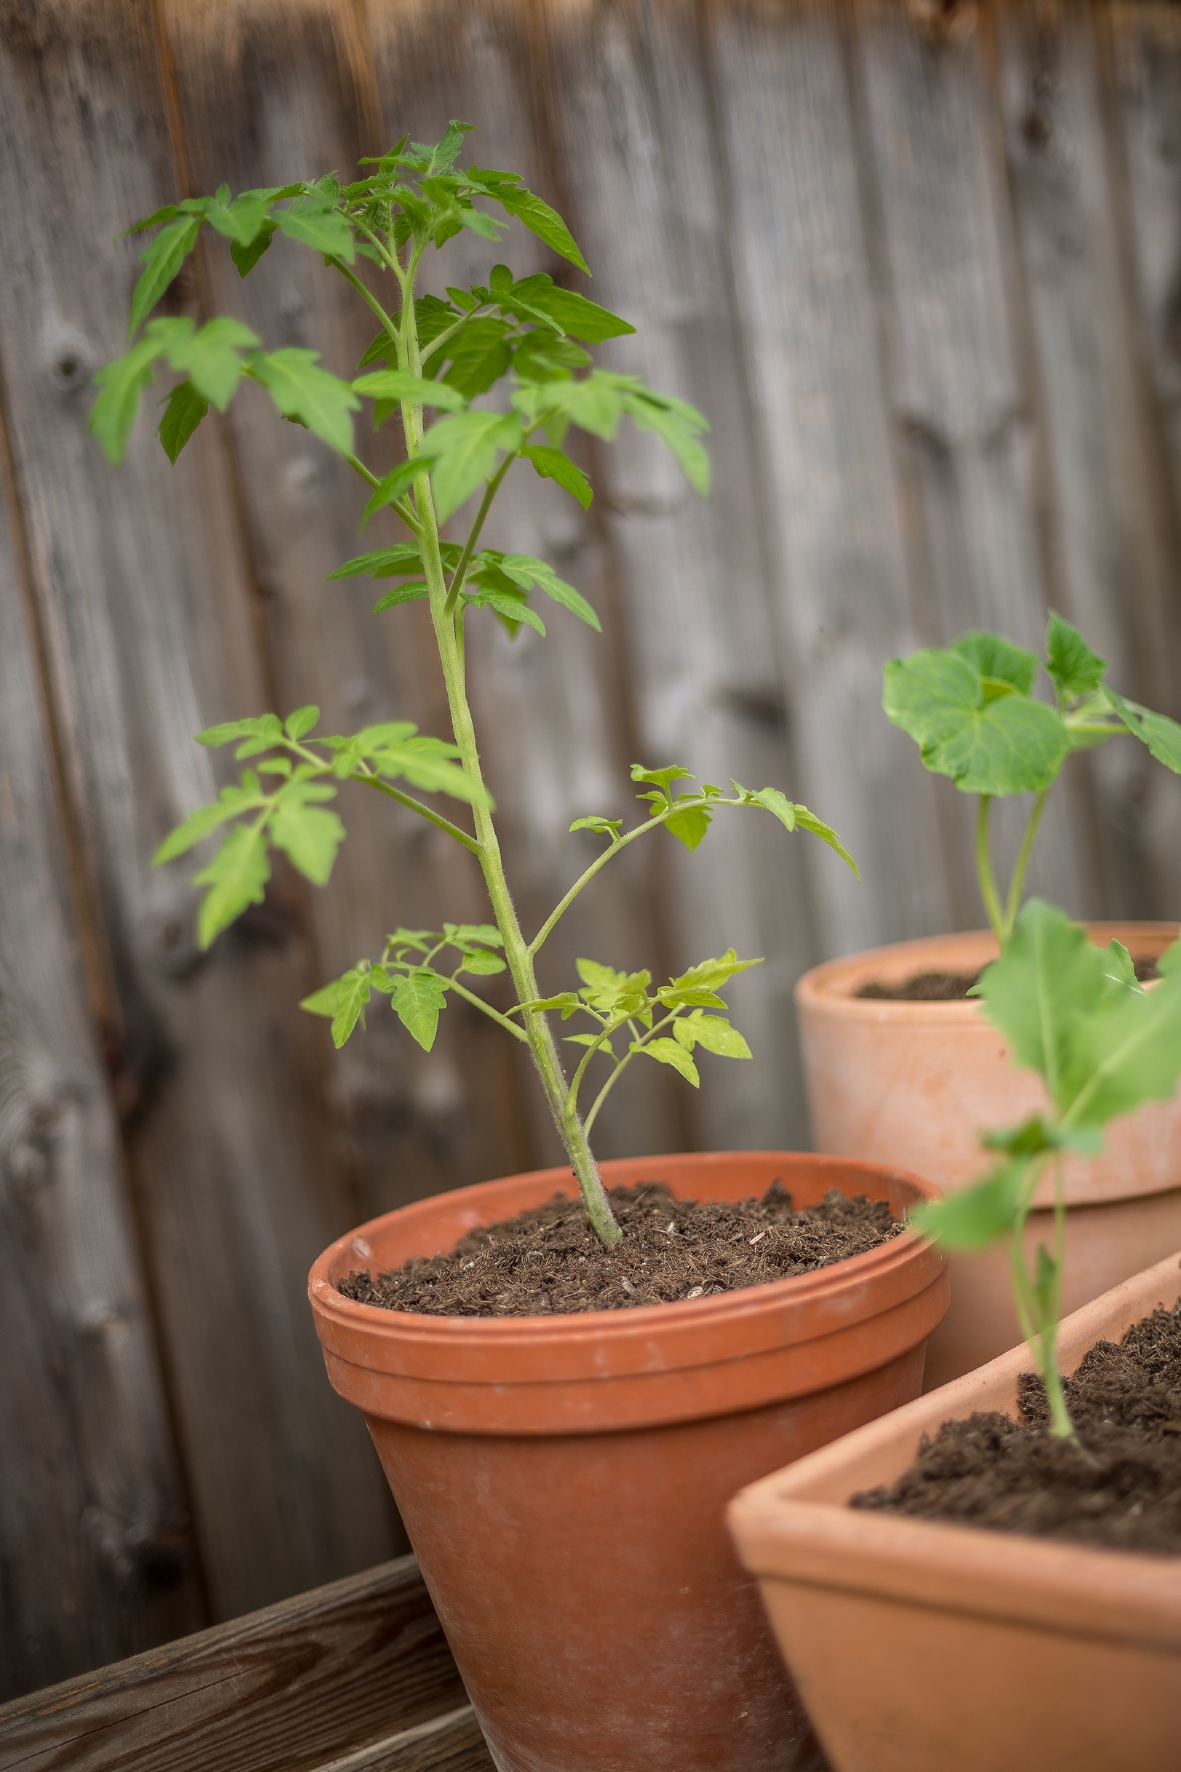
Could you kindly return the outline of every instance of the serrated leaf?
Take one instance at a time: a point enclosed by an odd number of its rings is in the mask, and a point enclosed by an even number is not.
[[[271,837],[274,844],[285,852],[299,872],[318,886],[326,885],[331,873],[338,848],[345,835],[344,827],[336,813],[306,803],[305,784],[297,782],[282,791],[271,821]]]
[[[702,497],[708,494],[710,482],[709,456],[696,433],[709,428],[705,419],[691,408],[637,390],[624,395],[623,407],[638,428],[658,434],[673,454],[693,489]]]
[[[1045,704],[1012,690],[989,698],[988,686],[973,662],[953,649],[928,649],[884,666],[883,706],[888,717],[920,744],[923,762],[933,772],[949,775],[961,791],[1001,796],[1048,787],[1057,774],[1070,746],[1061,717]]]
[[[411,1035],[425,1051],[431,1051],[436,1035],[439,1016],[446,1003],[445,981],[429,968],[424,967],[395,977],[391,998],[391,1006]]]
[[[332,1020],[331,1032],[334,1044],[337,1050],[343,1046],[361,1018],[370,998],[373,975],[368,969],[352,968],[338,979],[301,1001],[300,1007],[306,1011]]]
[[[230,250],[231,258],[237,269],[241,278],[245,278],[268,249],[278,228],[278,223],[273,220],[266,220],[248,245],[236,240],[231,242]]]
[[[730,948],[719,958],[703,961],[657,990],[657,998],[669,1008],[685,1005],[692,1005],[727,1007],[715,993],[732,977],[762,962],[758,959],[739,960],[734,949]]]
[[[577,819],[570,824],[568,831],[572,832],[582,829],[588,829],[600,834],[607,835],[613,840],[618,837],[623,825],[623,819],[612,820],[596,815],[588,815]]]
[[[999,634],[981,630],[972,630],[955,641],[949,650],[964,658],[976,668],[982,678],[1007,685],[1023,696],[1028,696],[1032,689],[1038,665],[1037,654],[1017,646]]]
[[[337,209],[326,207],[324,201],[318,198],[308,198],[274,214],[273,219],[280,230],[295,241],[309,246],[328,257],[337,257],[352,265],[355,257],[352,229],[346,217]]]
[[[746,803],[770,811],[790,833],[796,829],[796,808],[786,795],[774,787],[767,787],[754,791],[743,788],[737,782],[733,782],[734,789],[743,795]]]
[[[195,389],[188,380],[174,386],[157,430],[163,449],[174,466],[180,453],[208,411],[208,403]]]
[[[1106,686],[1102,692],[1105,700],[1130,733],[1144,743],[1154,758],[1176,773],[1181,773],[1181,725],[1166,716],[1158,714],[1120,696]]]
[[[531,556],[516,553],[500,556],[499,567],[509,578],[527,590],[536,585],[543,593],[575,615],[597,632],[601,632],[601,624],[593,608],[577,590],[560,578],[546,562]]]
[[[382,595],[373,606],[372,613],[377,614],[383,613],[392,608],[412,601],[428,599],[429,595],[429,587],[425,581],[416,581],[402,584]]]
[[[195,742],[207,748],[217,748],[238,738],[256,738],[268,744],[276,742],[282,735],[282,725],[276,715],[269,713],[261,716],[221,723],[205,729],[195,737]]]
[[[379,400],[401,401],[406,400],[417,405],[424,405],[454,412],[464,410],[467,404],[464,395],[451,385],[423,379],[406,370],[384,370],[360,377],[351,384],[355,392]]]
[[[500,956],[483,949],[473,949],[465,953],[459,971],[466,973],[490,976],[506,970],[506,963]]]
[[[539,326],[527,332],[515,341],[512,350],[512,368],[519,378],[543,383],[566,378],[572,370],[590,366],[593,360],[589,352],[569,338],[560,338],[551,328]]]
[[[94,381],[100,390],[91,410],[87,425],[113,465],[120,465],[138,412],[142,391],[153,381],[155,360],[162,352],[163,346],[151,338],[142,340],[123,356],[106,365],[95,374]]]
[[[674,814],[665,821],[665,829],[692,852],[698,847],[712,821],[710,812],[701,806],[692,806]]]
[[[521,306],[552,323],[556,330],[589,343],[598,343],[607,339],[635,333],[635,326],[577,293],[558,287],[547,273],[537,273],[512,284],[504,299],[507,306]]]
[[[201,226],[201,215],[184,215],[164,226],[140,257],[144,268],[133,292],[127,336],[132,338],[142,322],[175,278],[185,258],[195,245]]]
[[[795,803],[794,808],[796,825],[821,839],[841,857],[859,879],[859,871],[853,859],[834,830],[801,803]]]
[[[318,722],[320,715],[319,706],[307,705],[293,711],[284,722],[284,728],[288,737],[297,741],[312,731]]]
[[[203,950],[250,904],[262,902],[271,870],[265,837],[259,829],[243,824],[231,829],[217,854],[206,868],[195,877],[195,884],[209,887],[199,911],[198,928],[199,947]]]
[[[185,853],[209,835],[227,820],[246,808],[241,804],[223,798],[217,802],[198,808],[166,837],[153,856],[153,866],[161,865]]]
[[[672,785],[679,780],[693,780],[692,773],[679,765],[670,765],[659,769],[651,770],[638,763],[634,763],[631,767],[630,774],[632,781],[652,784],[656,788],[661,791],[662,796],[668,796]]]
[[[198,394],[221,411],[225,411],[245,368],[240,351],[257,346],[259,341],[252,331],[233,318],[222,316],[211,320],[186,339],[172,345],[168,350],[168,359],[174,369],[187,376]]]
[[[441,350],[450,363],[443,380],[470,401],[488,391],[510,366],[511,354],[507,338],[508,328],[502,320],[489,317],[472,321],[457,333]]]
[[[625,406],[625,394],[635,379],[595,369],[584,379],[522,385],[513,393],[511,404],[535,423],[544,413],[554,410],[571,422],[608,442],[613,441]]]
[[[205,211],[205,219],[218,231],[242,248],[251,247],[266,221],[272,199],[268,191],[244,192],[230,203],[211,202]]]
[[[589,508],[593,497],[593,491],[587,478],[561,450],[543,445],[532,445],[522,449],[521,454],[530,461],[539,477],[551,479],[576,498],[584,510]]]
[[[932,1237],[947,1249],[967,1251],[985,1248],[1012,1227],[1029,1173],[1031,1158],[1021,1158],[999,1166],[981,1182],[952,1192],[937,1201],[924,1202],[910,1213],[910,1223],[923,1235]]]
[[[750,1059],[752,1055],[746,1040],[725,1018],[715,1015],[706,1015],[696,1008],[691,1015],[678,1018],[674,1025],[674,1036],[690,1050],[696,1043],[712,1054],[738,1059]]]
[[[349,385],[316,366],[319,353],[302,348],[290,347],[270,353],[255,353],[250,360],[250,373],[265,387],[284,416],[296,418],[342,454],[352,454],[353,432],[351,413],[361,404]]]
[[[358,556],[346,562],[328,575],[327,582],[357,576],[385,577],[423,569],[421,554],[418,543],[400,543]]]
[[[513,452],[522,440],[521,423],[515,416],[483,411],[468,411],[440,420],[427,431],[421,444],[420,455],[431,459],[433,466],[431,475],[439,521],[443,523],[486,480],[495,472],[501,452]]]
[[[361,521],[362,530],[373,515],[380,509],[388,505],[411,489],[418,475],[430,470],[430,462],[421,458],[412,458],[400,463],[383,478],[366,504]]]
[[[663,1064],[671,1066],[695,1088],[700,1086],[700,1077],[695,1063],[683,1046],[673,1038],[661,1036],[642,1044],[633,1041],[629,1051],[641,1053]]]
[[[476,175],[480,182],[508,214],[520,220],[526,228],[564,258],[589,275],[589,269],[567,226],[556,211],[512,177],[489,171],[480,171]]]
[[[1046,669],[1055,685],[1060,701],[1065,702],[1093,691],[1100,686],[1106,671],[1106,662],[1089,647],[1077,629],[1055,612],[1050,613],[1046,639]]]
[[[498,928],[492,924],[458,924],[444,923],[444,934],[451,942],[462,944],[473,942],[486,946],[500,948],[504,946],[503,938]]]

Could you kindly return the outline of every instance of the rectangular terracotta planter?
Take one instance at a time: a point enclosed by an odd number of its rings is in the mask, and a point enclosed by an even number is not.
[[[1023,1346],[742,1490],[730,1506],[729,1523],[744,1563],[756,1575],[781,1648],[835,1772],[988,1772],[1028,1766],[1046,1772],[1174,1772],[1181,1763],[1181,1559],[1117,1552],[848,1508],[851,1494],[894,1481],[912,1462],[924,1433],[935,1435],[944,1420],[986,1410],[1015,1411],[1018,1374],[1033,1368]],[[1181,1263],[1175,1254],[1065,1318],[1061,1332],[1061,1369],[1068,1375],[1097,1340],[1117,1341],[1133,1322],[1181,1297]]]

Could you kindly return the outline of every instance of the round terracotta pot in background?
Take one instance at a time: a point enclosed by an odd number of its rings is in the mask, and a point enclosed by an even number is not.
[[[860,987],[872,981],[896,985],[921,972],[972,973],[997,956],[997,942],[991,932],[972,932],[898,944],[828,962],[803,975],[795,989],[814,1146],[820,1151],[889,1164],[925,1176],[944,1189],[959,1187],[984,1175],[990,1159],[979,1143],[980,1131],[1008,1126],[1045,1107],[1045,1092],[1035,1074],[1012,1065],[1007,1045],[972,1000],[926,1003],[859,998]],[[1110,1127],[1104,1155],[1094,1162],[1066,1160],[1067,1228],[1063,1312],[1072,1311],[1181,1245],[1181,1094],[1170,1103],[1151,1104]],[[954,1258],[951,1308],[928,1348],[925,1388],[948,1382],[1015,1345],[1020,1338],[1004,1250]],[[1156,958],[1178,936],[1177,924],[1088,924],[1089,938],[1099,946],[1119,938],[1135,958]],[[1029,1216],[1028,1249],[1050,1239],[1050,1212],[1039,1209]],[[1051,1183],[1045,1180],[1037,1201],[1048,1209]]]
[[[574,1190],[569,1169],[550,1169],[440,1195],[377,1219],[333,1245],[313,1266],[308,1289],[332,1384],[362,1410],[482,1728],[500,1772],[797,1772],[817,1765],[815,1745],[768,1628],[753,1581],[742,1571],[724,1532],[723,1509],[736,1488],[918,1395],[926,1338],[947,1307],[946,1258],[909,1231],[870,1252],[803,1276],[693,1301],[584,1315],[522,1318],[439,1318],[388,1312],[345,1299],[336,1282],[354,1268],[380,1271],[451,1247],[467,1232]],[[927,1183],[880,1166],[794,1154],[742,1153],[660,1157],[603,1163],[606,1185],[663,1181],[678,1198],[736,1200],[760,1195],[780,1177],[798,1206],[816,1203],[830,1189],[888,1200],[896,1213],[934,1192]]]
[[[777,1634],[836,1772],[994,1772],[1009,1768],[1045,1772],[1176,1772],[1181,1755],[1181,1594],[1176,1557],[1129,1552],[847,1507],[852,1494],[895,1482],[944,1421],[991,1410],[1015,1415],[1019,1377],[1033,1366],[1023,1346],[751,1487],[733,1501],[728,1518],[747,1567],[757,1574]],[[1118,1342],[1129,1327],[1157,1308],[1173,1309],[1181,1290],[1176,1252],[1061,1322],[1058,1365],[1067,1376],[1097,1340]]]

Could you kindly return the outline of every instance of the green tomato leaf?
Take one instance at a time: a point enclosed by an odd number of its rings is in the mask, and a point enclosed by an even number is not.
[[[266,220],[249,244],[244,244],[238,240],[231,240],[230,252],[231,258],[243,280],[247,276],[270,246],[279,226],[276,220]]]
[[[613,842],[617,839],[623,824],[622,819],[612,820],[596,815],[590,815],[575,819],[568,828],[570,832],[587,829],[599,834],[608,836]]]
[[[188,380],[174,386],[157,430],[161,443],[170,461],[174,466],[180,453],[208,410],[208,402],[197,392]]]
[[[522,437],[520,421],[514,416],[485,411],[468,411],[443,419],[432,425],[423,438],[419,455],[433,461],[432,480],[439,519],[442,523],[495,471],[502,452],[512,453],[519,447]]]
[[[629,1049],[632,1053],[640,1053],[673,1068],[695,1088],[699,1087],[700,1079],[697,1067],[687,1051],[676,1039],[661,1036],[642,1044],[633,1041]]]
[[[391,1006],[411,1035],[425,1051],[431,1051],[436,1035],[439,1016],[446,1003],[446,981],[427,966],[395,977],[391,997]]]
[[[739,960],[734,949],[729,949],[720,958],[703,961],[658,990],[656,994],[659,1001],[668,1008],[683,1006],[727,1007],[716,992],[732,977],[760,963],[761,959]]]
[[[323,199],[317,197],[295,202],[289,208],[276,212],[273,219],[280,231],[297,242],[310,246],[327,257],[337,257],[350,264],[354,263],[355,254],[352,230],[347,218],[333,206],[328,207]]]
[[[1046,635],[1046,669],[1055,685],[1060,704],[1100,688],[1106,669],[1106,663],[1087,644],[1077,629],[1055,612],[1051,612]]]
[[[253,353],[249,360],[249,371],[267,390],[283,416],[297,419],[339,452],[352,454],[353,430],[350,414],[361,404],[348,384],[317,367],[318,353],[303,348],[289,347],[270,353]]]
[[[710,812],[701,806],[691,806],[674,814],[665,821],[665,829],[692,852],[698,847],[712,821]]]
[[[314,705],[307,705],[293,711],[284,722],[284,728],[288,737],[297,742],[314,729],[320,717],[320,709]]]
[[[798,828],[805,830],[821,839],[842,858],[859,879],[859,872],[855,862],[833,829],[820,819],[801,803],[795,803],[794,808],[796,824]]]
[[[352,383],[354,392],[384,401],[408,401],[416,405],[425,405],[454,412],[465,410],[467,403],[465,396],[452,386],[423,379],[406,370],[384,370],[360,377]]]
[[[702,497],[708,494],[710,482],[710,467],[708,454],[697,438],[697,433],[709,428],[703,416],[684,403],[643,390],[628,391],[623,398],[624,409],[639,429],[658,434],[673,454],[693,489]]]
[[[91,410],[88,425],[113,466],[118,466],[122,461],[128,439],[138,413],[142,391],[153,381],[155,361],[165,347],[151,337],[142,340],[123,356],[106,365],[95,374],[94,380],[100,391]]]
[[[460,971],[480,975],[494,975],[505,970],[506,963],[500,956],[482,949],[473,949],[465,953]]]
[[[182,216],[164,225],[141,256],[144,269],[133,291],[127,337],[132,338],[140,325],[175,278],[185,258],[196,243],[202,220],[200,214]]]
[[[401,462],[383,478],[365,506],[361,522],[362,530],[373,515],[380,509],[391,504],[412,488],[419,474],[429,471],[429,461],[413,458]]]
[[[266,883],[271,873],[266,840],[262,830],[246,825],[237,825],[227,835],[217,854],[206,868],[195,877],[195,883],[209,887],[200,909],[198,924],[199,947],[203,950],[250,904],[262,902]]]
[[[198,394],[220,411],[225,411],[245,368],[240,351],[257,346],[259,341],[251,330],[231,317],[219,317],[210,321],[188,337],[171,344],[167,352],[169,362],[174,369],[187,376]],[[152,322],[149,332],[160,326],[161,322]]]
[[[300,1007],[310,1013],[332,1019],[331,1031],[334,1044],[337,1049],[343,1046],[362,1017],[371,995],[371,986],[375,982],[373,972],[366,963],[362,966],[350,969],[338,979],[302,1000]]]
[[[510,346],[507,341],[508,329],[504,321],[489,317],[475,320],[466,325],[440,350],[443,357],[451,361],[444,378],[445,383],[469,401],[488,391],[507,370],[511,360]]]
[[[934,772],[949,775],[961,791],[1001,796],[1046,788],[1054,780],[1069,749],[1068,735],[1060,716],[1045,704],[1032,700],[999,677],[985,680],[973,662],[955,649],[929,649],[885,665],[883,706],[888,718],[919,743],[924,764]],[[989,684],[1003,685],[1001,693],[990,695]],[[995,656],[992,663],[1003,667],[1005,661]]]
[[[417,543],[400,543],[393,546],[376,550],[349,560],[328,575],[328,582],[358,576],[386,577],[423,570],[421,553]]]
[[[510,215],[521,221],[525,227],[561,256],[589,275],[589,268],[565,223],[556,211],[522,185],[516,175],[488,170],[473,169],[472,179]]]
[[[521,454],[530,461],[539,477],[551,479],[576,498],[584,510],[589,508],[593,497],[593,491],[587,478],[561,450],[543,445],[532,445],[522,449]]]
[[[704,1014],[700,1008],[695,1008],[690,1015],[678,1018],[674,1025],[674,1035],[680,1043],[690,1050],[697,1044],[712,1054],[738,1059],[749,1059],[752,1055],[746,1040],[724,1017]]]
[[[327,885],[338,849],[345,834],[344,828],[336,813],[306,803],[311,797],[307,792],[308,784],[296,781],[281,790],[277,806],[271,821],[271,837],[274,844],[285,852],[299,872],[318,886]]]
[[[501,571],[527,591],[535,585],[546,595],[575,615],[597,632],[601,632],[601,625],[593,608],[577,590],[560,578],[546,562],[531,556],[513,553],[499,557],[498,563]]]
[[[635,333],[635,327],[625,320],[574,292],[558,287],[546,273],[538,273],[514,283],[502,299],[509,309],[521,309],[550,323],[557,332],[569,334],[588,343],[598,343],[610,338]]]
[[[429,597],[429,587],[425,581],[416,581],[403,584],[383,594],[372,607],[372,614],[378,614],[411,601],[424,600]]]
[[[261,716],[242,720],[221,723],[206,729],[196,736],[195,742],[207,748],[217,748],[236,739],[257,739],[268,745],[277,742],[282,736],[282,726],[277,716],[271,712]]]
[[[1119,718],[1130,733],[1141,741],[1155,758],[1176,773],[1181,773],[1181,725],[1167,717],[1156,713],[1121,697],[1109,688],[1104,688],[1103,695],[1109,707]]]

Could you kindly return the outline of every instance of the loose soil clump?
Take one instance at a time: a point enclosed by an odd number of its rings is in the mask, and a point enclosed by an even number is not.
[[[967,973],[930,971],[916,974],[903,982],[891,984],[871,980],[860,987],[855,996],[861,999],[922,1002],[955,1001],[965,1000],[980,978],[982,969]],[[1143,984],[1156,980],[1160,975],[1155,957],[1143,957],[1132,960],[1137,980]]]
[[[900,1233],[905,1225],[892,1217],[888,1203],[831,1190],[819,1205],[795,1211],[790,1194],[775,1180],[761,1200],[701,1203],[676,1199],[660,1180],[608,1190],[624,1241],[606,1250],[587,1222],[581,1199],[562,1196],[508,1221],[472,1231],[449,1253],[418,1259],[375,1278],[363,1270],[340,1281],[340,1291],[352,1300],[402,1312],[440,1316],[526,1316],[626,1309],[723,1293],[805,1273],[871,1250]]]
[[[1064,1381],[1067,1404],[1078,1435],[1077,1443],[1052,1436],[1041,1377],[1026,1374],[1020,1381],[1017,1421],[994,1411],[944,1423],[934,1441],[926,1439],[914,1464],[893,1485],[854,1495],[851,1506],[1123,1550],[1181,1555],[1181,1303],[1171,1311],[1159,1310],[1130,1327],[1118,1346],[1103,1340],[1090,1349],[1072,1377]]]

